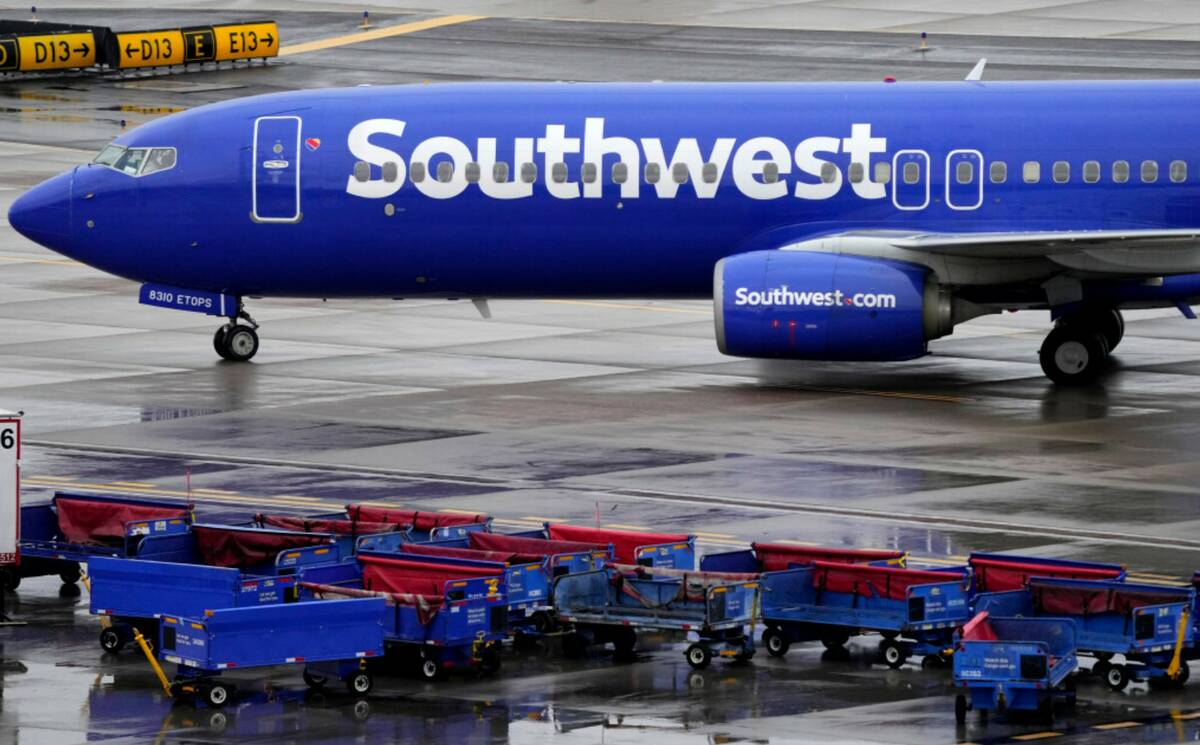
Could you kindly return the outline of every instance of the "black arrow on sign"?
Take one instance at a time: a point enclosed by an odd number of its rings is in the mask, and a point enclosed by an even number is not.
[[[74,51],[83,55],[87,55],[90,51],[90,47],[85,43],[81,43],[81,46],[73,50]]]
[[[126,56],[130,57],[134,56],[134,52],[139,49],[130,43],[125,49]]]
[[[262,39],[267,43],[268,46],[272,46],[275,40],[273,35],[269,34]]]

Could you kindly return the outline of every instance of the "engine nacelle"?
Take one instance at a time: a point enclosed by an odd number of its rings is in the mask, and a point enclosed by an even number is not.
[[[926,267],[882,259],[804,251],[768,250],[730,256],[720,261],[715,268],[714,295],[717,344],[722,353],[742,357],[826,360],[865,360],[886,361],[911,359],[927,354],[927,341],[950,333],[953,327],[953,302]]]

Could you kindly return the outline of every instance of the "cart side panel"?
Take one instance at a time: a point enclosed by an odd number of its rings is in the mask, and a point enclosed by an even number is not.
[[[1008,591],[980,594],[975,597],[973,612],[977,613],[986,611],[993,617],[1028,616],[1034,613],[1031,595],[1025,590]]]
[[[764,618],[774,617],[788,608],[800,605],[811,605],[815,602],[816,594],[812,577],[813,571],[811,567],[805,567],[794,569],[768,572],[761,575],[762,609]]]
[[[761,568],[758,560],[753,550],[742,550],[707,554],[701,558],[700,571],[727,572],[759,572]]]
[[[553,604],[560,613],[582,612],[594,608],[602,608],[610,605],[610,585],[607,572],[602,570],[566,575],[556,578],[552,587]]]
[[[634,553],[634,563],[643,566],[692,570],[696,568],[695,543],[695,537],[688,537],[687,541],[676,541],[667,543],[638,546]]]
[[[962,580],[958,581],[914,586],[909,588],[907,604],[908,610],[908,619],[910,624],[957,622],[966,621],[969,615],[967,596]]]
[[[91,612],[149,618],[160,614],[197,615],[208,609],[234,607],[242,575],[235,569],[166,562],[156,562],[118,558],[96,557],[88,561],[88,572],[91,578]]]

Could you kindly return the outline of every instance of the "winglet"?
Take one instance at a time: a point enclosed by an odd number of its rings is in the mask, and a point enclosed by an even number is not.
[[[966,81],[981,81],[983,76],[984,70],[987,63],[987,58],[981,58],[964,79]]]

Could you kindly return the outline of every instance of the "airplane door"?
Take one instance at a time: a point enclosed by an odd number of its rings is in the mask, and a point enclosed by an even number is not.
[[[256,119],[254,127],[252,185],[252,219],[261,222],[296,222],[300,220],[300,155],[301,119],[297,116],[267,116]]]
[[[981,152],[974,150],[953,150],[946,157],[946,202],[949,207],[956,210],[973,210],[981,206],[983,199],[983,158]]]
[[[901,150],[896,153],[893,160],[892,195],[894,205],[901,210],[920,210],[928,206],[930,199],[930,160],[928,154],[921,150]]]

